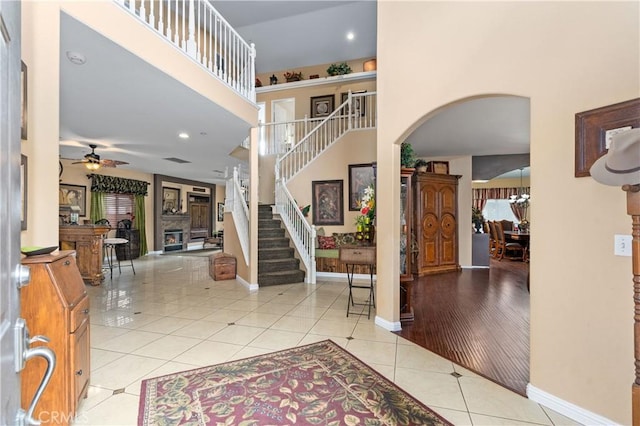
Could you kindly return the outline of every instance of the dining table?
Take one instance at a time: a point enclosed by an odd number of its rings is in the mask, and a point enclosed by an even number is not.
[[[523,247],[523,262],[529,262],[529,251],[530,231],[519,231],[515,230],[511,231],[504,230],[505,239],[520,243]]]

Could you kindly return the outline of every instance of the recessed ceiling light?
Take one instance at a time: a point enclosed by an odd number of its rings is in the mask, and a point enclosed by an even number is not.
[[[72,51],[67,51],[66,54],[67,57],[70,62],[76,65],[83,65],[86,61],[86,59],[84,55],[78,52]]]
[[[184,139],[189,139],[189,134],[185,132],[181,132],[178,134],[179,138]]]
[[[346,36],[347,39],[349,40],[353,40],[355,38],[355,34],[352,32],[348,32]]]

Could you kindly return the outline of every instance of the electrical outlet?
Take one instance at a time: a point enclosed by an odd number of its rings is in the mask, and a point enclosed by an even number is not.
[[[621,256],[632,256],[632,235],[614,235],[614,255]]]

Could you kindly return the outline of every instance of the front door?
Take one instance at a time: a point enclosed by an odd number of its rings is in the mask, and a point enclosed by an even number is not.
[[[20,18],[20,1],[0,1],[0,124],[0,191],[0,268],[0,424],[15,424],[17,413],[20,407],[20,375],[16,372],[15,359],[14,329],[20,310],[18,283],[18,269],[20,265],[20,210],[21,204],[20,181],[20,116],[21,71]]]

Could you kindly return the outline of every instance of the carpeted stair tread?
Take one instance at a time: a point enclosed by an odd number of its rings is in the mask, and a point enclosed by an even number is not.
[[[258,272],[259,274],[268,272],[272,272],[286,270],[294,270],[299,269],[299,259],[295,258],[285,258],[279,259],[265,259],[259,260],[258,265]]]
[[[268,205],[259,205],[258,216],[258,285],[263,286],[296,283],[303,283],[305,279],[305,272],[300,269],[300,260],[294,257],[294,248],[291,247],[289,238],[285,236],[286,232],[278,215],[273,214],[272,206]]]
[[[280,238],[276,237],[274,238],[258,238],[258,248],[283,247],[289,247],[289,239],[285,237]]]
[[[258,253],[259,263],[261,258],[264,259],[280,259],[289,257],[293,257],[294,253],[294,249],[290,247],[271,247],[267,248],[259,248]]]
[[[301,270],[290,270],[288,271],[270,272],[258,274],[258,282],[259,286],[264,286],[284,284],[299,283],[303,283],[305,276],[305,272]]]

